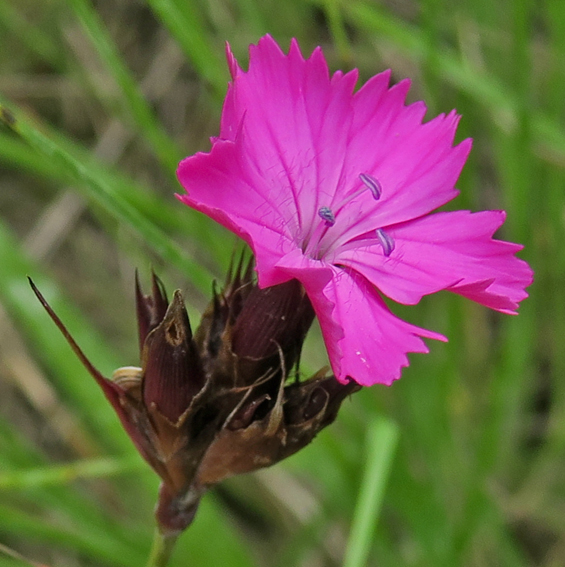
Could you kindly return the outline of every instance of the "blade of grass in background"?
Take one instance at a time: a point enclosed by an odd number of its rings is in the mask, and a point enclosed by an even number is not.
[[[28,560],[20,554],[16,552],[8,547],[0,544],[0,566],[4,567],[5,566],[9,565],[11,566],[15,564],[20,565],[24,564],[25,565],[35,567],[48,567],[42,564]],[[13,558],[13,560],[7,560],[4,556]]]
[[[193,2],[185,2],[181,0],[147,0],[150,6],[168,29],[173,37],[177,40],[187,58],[194,66],[197,71],[211,86],[216,100],[220,103],[226,91],[227,68],[218,53],[223,53],[223,41],[216,41],[216,48],[212,48],[213,43],[210,32],[205,28]],[[222,49],[218,49],[218,42]]]
[[[32,52],[42,60],[51,63],[57,68],[62,68],[63,55],[63,51],[50,35],[38,27],[30,24],[22,14],[9,2],[0,2],[0,26],[5,30],[6,34],[10,34],[17,37],[18,41],[24,44],[26,48]]]
[[[141,460],[136,457],[116,459],[103,458],[99,459],[82,460],[62,465],[32,468],[10,472],[0,472],[0,490],[31,488],[41,486],[63,484],[68,484],[79,478],[99,478],[138,471],[146,466]]]
[[[120,221],[124,223],[143,238],[164,260],[175,266],[191,280],[197,288],[207,291],[212,280],[211,274],[203,267],[192,260],[166,235],[137,209],[133,207],[117,192],[109,185],[104,177],[93,176],[91,171],[82,163],[78,161],[62,147],[44,135],[27,119],[23,113],[17,112],[13,118],[7,118],[6,122],[22,137],[39,152],[57,162],[61,168],[66,168],[71,175],[88,191],[88,196],[92,198]],[[3,110],[5,117],[14,113],[13,107],[9,110]],[[10,108],[4,103],[6,109]]]
[[[340,59],[350,65],[354,65],[352,48],[349,42],[345,25],[341,9],[339,4],[339,0],[324,0],[324,9],[328,22],[331,35]]]
[[[80,533],[75,526],[70,525],[62,526],[47,517],[43,518],[22,511],[17,507],[0,504],[0,529],[4,532],[16,536],[20,535],[29,538],[50,543],[94,558],[108,565],[123,567],[140,567],[148,550],[136,549],[131,546],[120,544],[112,538],[111,532],[107,529],[100,533]]]
[[[57,483],[46,462],[41,469],[36,465],[44,462],[44,458],[24,439],[10,431],[8,424],[0,422],[0,445],[2,453],[2,476],[7,479],[12,478],[12,482],[0,487],[4,509],[0,519],[3,532],[12,533],[14,537],[37,537],[58,545],[64,542],[74,548],[83,546],[88,540],[91,553],[101,553],[103,557],[107,557],[107,549],[122,549],[122,553],[131,553],[130,548],[135,547],[137,526],[127,526],[118,521],[99,504],[95,504],[85,492],[72,485],[69,477],[65,478],[60,475]],[[18,486],[17,475],[30,481]],[[49,486],[44,485],[44,476],[48,476]],[[57,520],[53,517],[52,510],[58,510]],[[15,510],[19,507],[27,511],[20,513]],[[99,492],[101,486],[93,487],[95,492]],[[141,486],[137,481],[131,486],[137,485],[138,491]],[[137,457],[137,468],[141,464]]]
[[[39,302],[35,300],[27,282],[27,276],[31,276],[42,291],[54,309],[68,325],[71,333],[97,367],[108,376],[114,369],[120,366],[120,361],[103,340],[77,310],[73,309],[54,282],[47,279],[25,255],[14,238],[4,226],[0,223],[0,261],[4,268],[0,273],[0,297],[13,319],[24,332],[37,355],[43,360],[51,372],[52,378],[68,399],[72,400],[76,409],[87,421],[99,439],[103,439],[105,446],[114,450],[132,452],[132,447],[110,407],[105,404],[92,404],[93,400],[102,400],[103,396],[98,387],[75,357],[63,338],[56,332]]]
[[[381,418],[373,421],[368,427],[367,431],[366,452],[366,463],[349,538],[345,554],[344,567],[362,567],[366,565],[375,531],[390,470],[399,432],[395,424],[390,421]]]
[[[162,164],[163,170],[173,177],[178,163],[184,156],[178,147],[166,133],[161,125],[156,119],[133,77],[124,64],[117,50],[104,25],[89,0],[70,0],[70,3],[99,55],[103,60],[119,88],[122,95],[119,99],[124,110],[132,115],[134,122],[142,135],[149,143]]]
[[[512,129],[517,120],[518,104],[516,94],[511,90],[505,89],[499,80],[476,69],[467,61],[462,60],[444,46],[434,59],[437,64],[435,73],[438,80],[446,80],[455,87],[470,95],[480,103],[492,117],[498,126]],[[372,3],[359,1],[345,2],[340,0],[342,9],[349,21],[354,25],[367,30],[379,37],[391,40],[395,47],[402,50],[418,63],[430,48],[423,34],[418,28],[390,15]],[[549,148],[563,159],[565,155],[565,132],[560,128],[544,113],[532,108],[531,123],[535,142]],[[322,0],[309,0],[318,5]]]
[[[170,200],[164,199],[147,187],[104,165],[87,154],[85,149],[73,144],[68,138],[56,134],[51,130],[47,130],[43,124],[41,129],[59,146],[88,171],[88,176],[99,180],[135,209],[140,211],[150,222],[165,231],[188,237],[202,248],[206,247],[211,266],[220,273],[218,266],[228,266],[232,251],[225,243],[234,240],[223,228],[212,222],[205,216],[181,204],[174,197],[172,188]],[[52,159],[48,153],[42,154],[19,138],[0,132],[0,157],[4,162],[51,180],[67,184],[75,181],[75,177],[65,164]],[[185,250],[184,254],[188,256],[190,251]],[[207,287],[202,289],[208,291]]]

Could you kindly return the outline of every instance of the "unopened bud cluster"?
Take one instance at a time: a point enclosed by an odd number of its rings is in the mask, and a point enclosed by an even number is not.
[[[126,367],[118,369],[110,380],[103,377],[90,363],[33,284],[34,290],[79,357],[104,391],[138,450],[163,480],[156,513],[159,526],[163,534],[173,534],[186,528],[192,521],[202,494],[213,485],[231,476],[269,466],[287,457],[307,445],[319,431],[334,420],[343,398],[360,388],[353,380],[344,386],[323,370],[305,381],[289,377],[290,371],[297,365],[305,336],[314,318],[314,311],[300,283],[294,280],[262,290],[254,283],[252,265],[244,269],[241,264],[229,276],[223,291],[215,292],[197,330],[193,334],[181,292],[177,290],[169,303],[163,283],[153,274],[151,294],[144,295],[136,278],[136,300],[142,368]]]

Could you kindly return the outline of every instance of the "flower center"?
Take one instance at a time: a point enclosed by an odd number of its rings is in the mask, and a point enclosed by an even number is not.
[[[382,187],[378,179],[366,173],[360,173],[359,178],[364,185],[356,191],[345,197],[333,210],[326,206],[319,207],[318,215],[324,222],[319,224],[315,229],[305,246],[305,252],[313,252],[312,257],[319,259],[323,256],[323,252],[319,247],[321,241],[329,229],[335,224],[337,216],[345,206],[361,194],[369,190],[374,200],[379,200],[382,194]],[[394,239],[381,228],[377,228],[373,233],[382,248],[385,256],[389,257],[394,249],[395,245]],[[313,245],[317,248],[315,251]]]

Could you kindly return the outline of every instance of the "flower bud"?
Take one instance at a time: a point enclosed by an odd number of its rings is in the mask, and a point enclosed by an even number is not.
[[[231,333],[231,349],[234,355],[240,359],[240,367],[243,372],[264,376],[270,370],[281,371],[290,370],[298,360],[306,334],[314,319],[314,312],[310,302],[301,284],[296,279],[285,283],[264,289],[254,286],[244,304]]]
[[[188,317],[180,291],[176,291],[163,319],[147,334],[142,351],[143,381],[143,402],[147,408],[154,408],[174,424],[184,415],[194,397],[204,385],[204,378],[200,359],[194,343]]]

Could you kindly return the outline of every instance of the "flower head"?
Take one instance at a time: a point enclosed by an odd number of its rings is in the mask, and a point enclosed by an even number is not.
[[[442,335],[416,327],[393,316],[381,295],[403,304],[416,304],[425,295],[447,289],[504,313],[514,313],[533,277],[528,265],[514,256],[521,246],[492,239],[504,220],[504,211],[472,212],[466,211],[430,213],[458,195],[454,186],[471,148],[471,140],[452,145],[459,117],[453,112],[423,123],[426,106],[421,102],[405,106],[409,82],[403,81],[389,89],[390,72],[379,73],[354,93],[358,70],[330,75],[320,47],[306,60],[294,39],[287,56],[269,35],[250,48],[249,71],[242,71],[228,47],[227,56],[232,78],[224,104],[219,137],[212,140],[212,151],[188,157],[179,165],[178,178],[188,193],[179,197],[185,204],[200,210],[242,237],[255,252],[259,286],[264,288],[296,279],[303,285],[320,322],[335,377],[344,382],[351,378],[361,385],[393,382],[408,363],[407,352],[428,352],[422,337],[446,340]]]
[[[105,378],[88,359],[31,280],[34,292],[83,364],[99,385],[139,452],[162,479],[156,514],[159,527],[164,534],[177,534],[192,522],[201,496],[212,486],[228,477],[272,465],[308,445],[320,431],[334,420],[344,398],[361,388],[354,382],[340,383],[323,369],[307,380],[288,380],[290,369],[297,364],[304,337],[314,318],[312,307],[301,285],[295,280],[261,290],[253,280],[251,263],[244,271],[241,261],[238,267],[231,269],[224,290],[216,292],[196,331],[193,335],[181,292],[177,290],[169,303],[163,284],[154,274],[151,295],[144,294],[136,278],[136,302],[142,367],[122,367],[115,371],[111,379]]]

